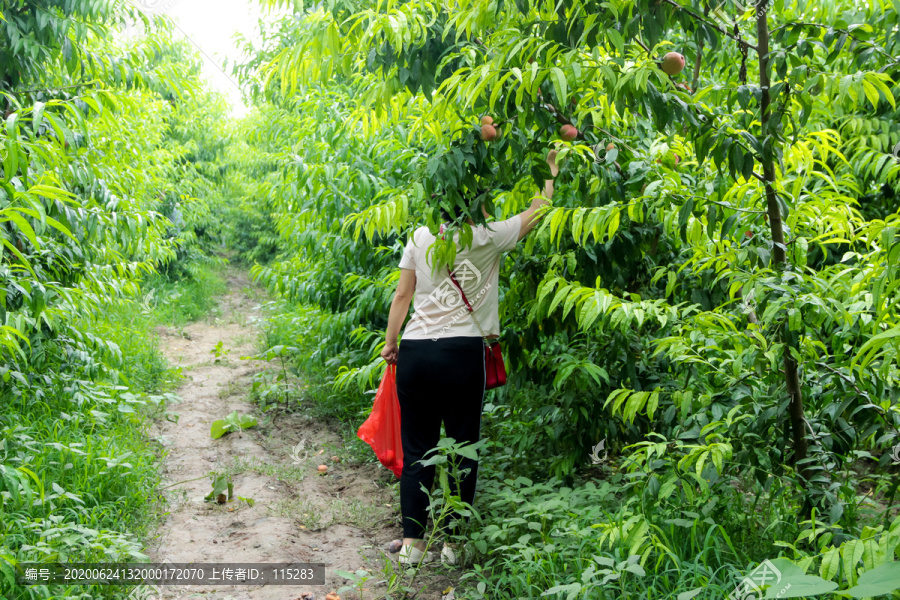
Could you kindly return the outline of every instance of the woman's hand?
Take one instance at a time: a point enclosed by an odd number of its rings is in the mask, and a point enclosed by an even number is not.
[[[390,342],[389,340],[385,345],[381,353],[382,358],[389,364],[393,365],[397,363],[397,358],[399,349],[397,341]]]
[[[559,173],[559,169],[556,163],[556,157],[558,153],[557,149],[553,149],[549,151],[549,152],[546,160],[550,168],[552,177],[556,177]]]

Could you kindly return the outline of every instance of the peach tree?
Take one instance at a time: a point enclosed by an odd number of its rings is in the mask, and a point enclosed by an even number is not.
[[[654,502],[696,502],[708,495],[710,483],[741,477],[772,493],[795,493],[800,514],[825,510],[831,523],[854,519],[852,471],[861,457],[875,461],[880,490],[893,502],[898,482],[885,477],[900,423],[897,401],[897,201],[897,59],[896,12],[889,3],[813,2],[631,0],[546,2],[534,0],[438,3],[426,0],[371,2],[332,0],[309,7],[298,6],[245,71],[257,78],[253,89],[288,121],[307,123],[299,139],[280,135],[298,156],[289,198],[273,199],[288,249],[303,239],[309,253],[277,277],[280,283],[323,295],[316,271],[332,286],[321,306],[342,322],[334,335],[357,350],[338,380],[371,383],[396,254],[406,234],[421,223],[437,228],[441,208],[462,207],[477,223],[514,214],[525,206],[549,174],[543,159],[549,146],[559,148],[562,170],[540,230],[505,262],[501,312],[513,385],[498,394],[501,414],[528,427],[526,435],[509,430],[512,463],[530,462],[537,439],[551,473],[569,475],[601,438],[645,472],[637,487]],[[685,57],[685,69],[659,68],[672,51]],[[497,137],[484,141],[480,118],[489,115]],[[453,248],[438,245],[437,258],[452,261]],[[312,267],[311,257],[325,255],[328,266]],[[296,273],[301,264],[314,269],[309,276]],[[525,400],[515,389],[533,390]]]

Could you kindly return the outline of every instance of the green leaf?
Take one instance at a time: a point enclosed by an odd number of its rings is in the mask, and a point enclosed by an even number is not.
[[[257,425],[257,420],[253,417],[249,415],[239,415],[236,410],[225,418],[214,421],[211,426],[211,438],[218,439],[227,433],[250,428]]]
[[[550,70],[550,76],[553,81],[556,94],[560,106],[566,106],[567,100],[567,80],[565,75],[562,70],[557,67],[555,67]]]
[[[17,225],[19,229],[35,247],[39,246],[34,230],[28,222],[12,208],[4,211],[0,211],[0,222],[12,221]]]
[[[211,435],[212,439],[218,439],[230,431],[226,425],[226,421],[222,419],[213,422],[211,428]]]
[[[574,583],[572,584],[560,585],[554,586],[542,592],[541,596],[547,596],[557,594],[565,593],[567,600],[573,600],[579,594],[582,592],[583,588],[582,584],[578,583]]]
[[[14,567],[16,563],[15,559],[13,556],[5,554],[0,554],[0,573],[2,573],[6,580],[9,588],[14,588],[16,579]]]
[[[827,580],[831,580],[838,573],[840,565],[840,552],[839,548],[832,548],[823,555],[822,562],[820,569],[820,575]]]
[[[785,558],[780,558],[768,562],[781,573],[781,578],[777,580],[768,587],[764,596],[765,600],[776,599],[797,598],[822,594],[838,589],[838,584],[813,575],[805,575],[800,567]]]
[[[212,491],[203,499],[206,501],[216,501],[217,496],[221,494],[226,494],[229,501],[232,497],[233,493],[233,483],[229,475],[225,474],[211,473],[212,485]]]
[[[612,239],[619,227],[620,223],[620,210],[616,209],[612,211],[607,231],[607,235],[609,239]]]
[[[690,216],[692,212],[694,206],[694,202],[693,198],[689,198],[682,206],[679,211],[678,216],[678,223],[679,227],[683,226],[687,223]]]
[[[620,55],[624,54],[624,41],[620,33],[614,28],[611,27],[606,29],[606,33],[609,40],[613,45],[617,51]]]
[[[896,561],[892,561],[881,565],[872,570],[864,572],[859,578],[858,585],[842,592],[856,598],[862,598],[878,596],[891,593],[896,590],[900,589],[900,562]]]
[[[690,600],[699,594],[704,588],[696,588],[695,589],[680,593],[676,598],[676,600]]]
[[[32,129],[35,134],[37,134],[43,119],[43,114],[45,103],[39,101],[35,103],[33,108],[32,125]]]
[[[15,111],[6,118],[6,127],[7,133],[11,139],[16,139],[16,129],[17,131],[16,123],[19,115],[18,111]]]

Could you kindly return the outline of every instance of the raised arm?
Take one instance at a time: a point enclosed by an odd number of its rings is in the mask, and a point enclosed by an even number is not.
[[[539,220],[534,214],[543,206],[546,205],[553,195],[554,189],[554,179],[545,180],[542,194],[534,197],[529,208],[519,214],[521,221],[521,226],[518,240],[520,240],[525,237],[537,224]],[[558,174],[559,170],[555,160],[557,154],[557,150],[550,150],[547,157],[547,162],[550,167],[552,177],[555,178]]]

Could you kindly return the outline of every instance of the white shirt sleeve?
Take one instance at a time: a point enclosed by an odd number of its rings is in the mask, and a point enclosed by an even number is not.
[[[409,269],[416,270],[415,255],[415,231],[409,238],[401,258],[399,265],[400,269]]]
[[[491,240],[500,252],[506,252],[512,250],[517,244],[521,228],[521,219],[519,215],[515,215],[512,217],[503,221],[490,224],[488,227],[491,232]]]

